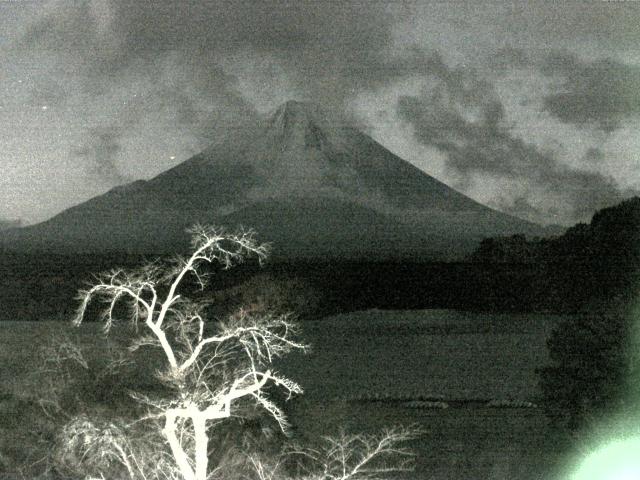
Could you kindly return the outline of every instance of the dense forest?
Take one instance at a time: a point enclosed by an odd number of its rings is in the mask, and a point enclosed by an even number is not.
[[[639,307],[637,291],[640,262],[640,198],[635,197],[617,206],[598,211],[588,225],[580,224],[570,229],[561,237],[545,240],[525,241],[520,238],[494,239],[485,241],[475,256],[476,261],[495,262],[502,260],[512,261],[516,258],[539,265],[553,264],[563,267],[565,273],[550,277],[549,284],[554,285],[558,292],[578,292],[574,299],[580,301],[582,314],[569,316],[556,326],[547,343],[551,363],[538,371],[545,409],[550,416],[553,425],[569,432],[572,439],[580,431],[587,432],[600,422],[609,421],[616,416],[629,419],[638,411],[640,380],[637,351],[640,347],[637,322]],[[586,275],[577,275],[578,265]]]
[[[640,197],[634,197],[615,206],[596,211],[589,224],[579,223],[569,229],[562,235],[549,238],[536,238],[529,240],[520,234],[508,237],[488,238],[482,241],[480,246],[471,256],[472,261],[486,263],[547,263],[562,262],[567,263],[636,264],[640,261]]]
[[[489,265],[507,264],[535,266],[539,274],[531,277],[532,282],[528,292],[522,292],[522,301],[534,307],[543,307],[545,302],[552,310],[573,310],[609,308],[614,304],[625,304],[635,296],[640,266],[640,197],[634,197],[615,206],[602,209],[594,214],[589,224],[580,223],[570,228],[562,235],[557,237],[528,239],[519,235],[508,237],[485,239],[469,259],[475,263]],[[532,292],[542,292],[536,300],[531,298]]]

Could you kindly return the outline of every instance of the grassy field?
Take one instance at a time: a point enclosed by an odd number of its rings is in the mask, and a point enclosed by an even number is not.
[[[341,315],[303,324],[302,338],[313,347],[309,354],[292,356],[281,362],[279,369],[302,384],[305,389],[304,396],[292,402],[289,408],[296,432],[304,438],[337,432],[341,428],[351,431],[375,431],[380,428],[399,424],[418,424],[425,432],[413,445],[417,455],[417,470],[410,478],[441,479],[541,479],[552,468],[555,446],[541,408],[531,408],[539,399],[535,369],[547,362],[546,339],[559,317],[539,315],[490,315],[441,310],[411,311],[380,311],[374,310]],[[51,322],[32,323],[0,322],[0,374],[2,407],[10,398],[24,396],[30,391],[30,372],[39,367],[35,360],[38,347],[57,335],[68,334],[81,344],[97,346],[99,331],[97,324],[88,324],[73,330],[68,324]],[[25,437],[19,433],[19,425],[11,419],[12,412],[4,405],[0,448],[16,447]]]
[[[407,408],[396,402],[367,403],[334,401],[324,405],[310,402],[299,406],[292,414],[295,426],[307,437],[337,433],[343,428],[350,432],[366,432],[373,433],[391,425],[418,425],[424,433],[410,445],[416,455],[415,471],[399,477],[409,479],[450,480],[512,480],[555,479],[555,472],[564,460],[558,453],[559,441],[552,436],[543,413],[538,409],[506,408],[493,408],[482,406],[462,406],[443,409],[435,408]]]
[[[319,398],[359,399],[377,395],[393,398],[445,398],[449,400],[526,400],[535,402],[538,398],[537,380],[534,370],[547,362],[546,339],[559,317],[552,316],[507,314],[501,315],[460,312],[448,310],[399,311],[382,311],[374,310],[339,315],[303,325],[302,337],[312,346],[309,354],[290,356],[281,368],[298,381],[306,388],[306,397]]]
[[[538,479],[551,477],[558,461],[556,444],[541,408],[530,408],[540,400],[535,368],[547,363],[546,339],[560,317],[542,315],[484,314],[442,310],[408,311],[381,311],[373,310],[340,315],[303,326],[303,337],[313,346],[310,354],[290,356],[281,368],[306,387],[303,404],[293,415],[301,430],[313,436],[346,428],[351,431],[371,431],[395,424],[418,424],[425,434],[412,445],[417,454],[416,472],[410,478],[441,480],[496,479]],[[494,405],[513,405],[504,408],[487,406],[492,400]]]

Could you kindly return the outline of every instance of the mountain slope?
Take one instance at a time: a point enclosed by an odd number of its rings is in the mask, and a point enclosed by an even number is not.
[[[219,224],[233,229],[241,225],[256,229],[261,240],[274,242],[275,257],[407,258],[453,258],[469,253],[483,237],[519,233],[534,235],[543,233],[538,226],[487,208],[452,189],[391,153],[372,139],[340,120],[330,117],[314,104],[287,101],[263,126],[249,128],[230,139],[211,146],[199,154],[148,181],[139,181],[117,188],[67,210],[44,223],[3,233],[2,242],[8,248],[88,252],[94,251],[165,252],[182,249],[186,244],[185,228],[195,222]]]

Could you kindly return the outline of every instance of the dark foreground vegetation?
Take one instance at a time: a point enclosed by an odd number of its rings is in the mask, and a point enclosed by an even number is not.
[[[416,471],[398,477],[403,479],[466,480],[470,478],[517,479],[527,480],[546,478],[542,473],[551,471],[558,445],[548,430],[543,408],[533,408],[528,401],[538,404],[533,367],[544,364],[546,333],[556,320],[548,315],[498,315],[443,311],[404,312],[370,311],[342,315],[302,325],[301,337],[311,345],[311,351],[284,358],[277,370],[303,385],[305,393],[288,401],[278,398],[291,424],[291,438],[284,438],[275,423],[262,414],[230,421],[212,428],[212,463],[227,462],[250,451],[268,453],[287,440],[313,446],[323,435],[356,432],[376,434],[386,427],[420,425],[425,433],[407,444],[415,453]],[[128,419],[139,413],[140,406],[127,394],[132,390],[155,396],[163,392],[154,389],[155,380],[148,374],[161,366],[162,356],[150,356],[151,351],[127,352],[132,333],[126,328],[116,328],[105,338],[101,333],[102,324],[92,323],[77,329],[60,322],[2,324],[0,378],[7,394],[0,399],[0,451],[6,456],[0,468],[0,478],[37,478],[32,473],[53,467],[59,470],[73,458],[59,448],[61,427],[69,421],[68,414],[105,415]],[[67,342],[80,348],[89,368],[77,362],[70,353],[60,356],[60,333],[68,332]],[[38,356],[28,340],[36,338],[43,348]],[[7,475],[19,467],[24,468],[25,477]],[[43,413],[55,411],[56,405],[64,406],[65,415]],[[123,355],[134,362],[112,364]],[[510,350],[510,345],[528,345],[525,350]],[[475,348],[460,349],[460,342],[473,344]],[[400,322],[402,329],[391,328]]]
[[[77,328],[92,315],[103,324],[102,335],[93,332],[94,349],[60,337],[47,339],[30,371],[32,388],[23,388],[22,399],[8,396],[0,400],[7,407],[28,411],[23,428],[0,424],[12,436],[24,429],[38,431],[22,442],[41,445],[33,453],[37,458],[0,457],[0,473],[18,474],[23,477],[56,480],[94,479],[167,480],[255,479],[364,480],[412,470],[412,454],[403,444],[421,434],[413,427],[390,427],[377,434],[340,432],[313,445],[283,444],[291,427],[281,403],[304,392],[299,384],[275,370],[275,360],[308,347],[297,336],[298,328],[288,313],[277,314],[258,303],[229,312],[224,319],[210,318],[209,298],[192,299],[182,288],[187,279],[203,288],[209,275],[208,265],[221,265],[228,269],[249,257],[265,259],[267,247],[256,242],[252,233],[222,234],[213,227],[195,225],[190,231],[193,237],[191,254],[165,262],[151,262],[130,270],[117,268],[102,274],[78,294],[80,302],[73,323]],[[39,406],[44,420],[33,425],[33,406]]]
[[[637,413],[640,406],[640,374],[639,363],[640,343],[639,328],[640,310],[638,272],[640,265],[640,198],[636,197],[617,206],[597,212],[589,225],[581,224],[569,229],[563,236],[552,239],[528,241],[519,237],[486,240],[474,256],[476,261],[489,262],[511,261],[518,258],[540,265],[565,265],[566,271],[565,277],[570,289],[579,293],[582,300],[579,314],[569,316],[557,325],[547,342],[550,360],[547,366],[537,369],[544,409],[554,430],[566,438],[570,449],[588,451],[594,448],[594,441],[601,445],[615,439],[637,434],[638,417]],[[576,265],[582,266],[589,275],[576,275]]]
[[[640,268],[640,197],[634,197],[615,206],[603,209],[595,213],[590,224],[579,223],[568,229],[563,235],[551,238],[529,239],[519,235],[509,237],[485,239],[471,257],[471,261],[486,265],[514,264],[535,266],[540,273],[545,273],[547,278],[534,277],[532,286],[536,290],[541,282],[546,282],[555,292],[554,296],[547,297],[546,301],[551,307],[575,309],[604,310],[627,304],[636,297]]]
[[[331,263],[325,262],[246,264],[238,269],[217,271],[214,286],[196,294],[196,285],[186,285],[188,292],[213,305],[211,314],[220,318],[239,305],[262,312],[297,312],[302,319],[320,318],[333,313],[374,308],[393,309],[446,308],[460,310],[528,312],[536,311],[574,313],[555,327],[548,341],[549,363],[538,368],[541,407],[558,431],[572,435],[587,431],[608,416],[637,410],[638,387],[637,374],[637,311],[633,308],[638,288],[640,257],[640,199],[636,198],[597,213],[590,225],[577,225],[558,238],[528,240],[520,236],[486,240],[467,262],[413,264],[381,262],[359,263]],[[42,256],[4,253],[1,261],[0,300],[2,320],[68,320],[77,306],[76,293],[95,273],[116,267],[133,267],[148,260],[138,256]],[[3,393],[0,402],[5,418],[32,424],[28,432],[9,426],[25,438],[13,438],[12,445],[33,445],[33,450],[4,445],[0,464],[26,464],[40,451],[39,442],[50,445],[59,429],[54,415],[46,416],[47,402],[52,400],[76,408],[79,412],[113,407],[130,401],[130,396],[113,397],[131,386],[116,384],[130,374],[81,366],[77,372],[66,376],[68,389],[56,391],[60,383],[47,383],[47,375],[33,383],[49,390],[36,400]],[[133,385],[144,390],[144,383],[135,378]],[[235,445],[249,440],[243,438],[230,442]],[[257,419],[255,428],[262,431],[263,427]],[[38,363],[45,366],[50,355]],[[121,411],[135,412],[127,405]],[[106,353],[97,356],[98,360],[107,358]]]
[[[218,301],[225,297],[220,292],[227,290],[236,297],[256,295],[271,296],[275,294],[289,298],[295,310],[308,317],[319,317],[329,314],[370,308],[393,309],[443,308],[482,311],[565,313],[583,311],[606,311],[617,305],[626,305],[634,298],[640,278],[640,198],[635,197],[619,205],[596,212],[590,224],[578,224],[556,238],[529,240],[521,236],[487,239],[465,262],[413,263],[391,262],[325,262],[320,259],[314,261],[269,263],[263,266],[249,263],[235,270],[219,272],[215,285],[206,295],[216,294]],[[155,256],[117,255],[34,255],[5,252],[0,257],[0,320],[36,320],[67,319],[72,312],[75,293],[98,272],[118,266],[126,268],[144,263]]]
[[[268,290],[278,289],[280,295],[288,296],[306,294],[309,298],[293,301],[305,311],[299,313],[312,317],[371,308],[388,309],[411,309],[434,308],[502,312],[573,312],[599,305],[606,305],[612,298],[622,302],[632,295],[631,286],[640,279],[635,265],[600,262],[526,264],[522,263],[443,263],[410,264],[396,263],[346,263],[340,264],[315,262],[268,264],[262,267],[245,265],[232,272],[219,272],[215,291],[205,292],[220,297],[222,291],[246,297],[251,293],[269,294]],[[140,257],[98,256],[49,256],[45,258],[17,255],[5,255],[0,261],[0,288],[1,320],[39,321],[44,320],[67,320],[75,309],[74,300],[77,290],[92,278],[92,274],[117,266],[128,267],[140,264],[144,259]]]

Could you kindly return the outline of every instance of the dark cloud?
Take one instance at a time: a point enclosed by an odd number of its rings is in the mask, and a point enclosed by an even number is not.
[[[491,84],[487,81],[479,77],[472,68],[461,67],[457,68],[450,68],[444,61],[441,55],[437,52],[433,52],[430,56],[426,58],[424,72],[436,79],[440,82],[436,87],[435,95],[442,101],[449,104],[459,104],[463,106],[473,106],[483,104],[494,96]]]
[[[583,157],[585,164],[590,165],[596,166],[602,163],[605,159],[604,154],[601,149],[597,148],[588,148]]]
[[[65,87],[59,82],[51,78],[37,78],[35,81],[35,85],[31,91],[31,98],[34,103],[41,105],[56,106],[64,104],[69,97],[69,93]]]
[[[460,177],[462,186],[483,175],[506,180],[518,190],[526,191],[532,198],[518,195],[495,200],[499,207],[542,222],[555,221],[559,209],[564,211],[562,217],[574,221],[586,219],[597,209],[623,199],[629,192],[621,192],[612,178],[595,172],[574,168],[559,161],[553,152],[547,152],[513,135],[505,118],[504,108],[489,82],[478,78],[474,72],[450,68],[436,59],[431,73],[437,82],[418,96],[404,96],[399,99],[397,109],[399,116],[413,127],[416,139],[425,145],[432,146],[446,154],[447,167]],[[594,150],[586,154],[597,159],[598,151]]]
[[[242,91],[242,81],[229,65],[239,64],[247,66],[245,88],[259,87],[266,97],[282,90],[278,103],[289,97],[321,103],[328,109],[342,111],[347,101],[364,90],[384,86],[395,80],[425,70],[427,59],[419,50],[409,48],[396,55],[391,53],[393,19],[384,2],[246,1],[168,0],[133,2],[129,0],[96,0],[91,2],[57,2],[31,23],[14,48],[26,55],[43,54],[54,62],[52,79],[71,77],[78,84],[79,94],[97,104],[113,102],[113,111],[101,120],[92,112],[78,112],[100,126],[87,133],[85,140],[75,153],[90,161],[88,169],[113,183],[124,178],[114,163],[115,158],[122,155],[123,137],[136,134],[136,126],[146,122],[148,130],[174,121],[175,130],[193,135],[200,143],[199,148],[228,135],[238,127],[260,121],[255,107]],[[43,85],[34,93],[42,104],[47,100],[63,101],[67,98],[53,81],[50,86]],[[277,75],[252,74],[252,62],[277,66]]]
[[[22,226],[23,224],[21,220],[12,220],[1,218],[0,219],[0,231],[5,230],[10,228],[14,228]]]
[[[545,217],[549,219],[556,218],[559,216],[560,212],[552,207],[545,211],[535,206],[530,200],[523,196],[517,196],[514,198],[500,196],[491,205],[501,211],[529,221],[536,222]]]
[[[86,140],[84,144],[77,148],[72,150],[72,154],[83,158],[87,160],[87,172],[90,176],[97,177],[103,181],[110,185],[118,185],[132,181],[133,179],[122,173],[121,169],[118,164],[118,160],[122,151],[121,140],[123,133],[121,129],[113,126],[109,127],[98,127],[87,130]]]
[[[620,127],[625,119],[640,114],[640,67],[625,64],[612,59],[604,59],[586,62],[571,54],[557,52],[550,55],[542,62],[541,70],[545,75],[561,77],[563,81],[559,92],[544,97],[544,109],[564,122],[581,126],[592,125],[605,132],[609,133]]]
[[[526,68],[532,66],[532,60],[530,54],[522,48],[510,47],[500,47],[495,53],[488,55],[488,65],[495,73],[502,74],[513,68]]]
[[[231,56],[256,55],[281,65],[294,91],[322,102],[338,103],[363,89],[375,87],[420,68],[422,59],[417,52],[409,50],[400,57],[391,55],[389,48],[392,43],[392,17],[383,2],[315,2],[307,1],[285,2],[273,0],[260,2],[184,0],[145,2],[132,2],[128,0],[105,0],[88,3],[63,3],[31,25],[20,42],[20,47],[26,51],[43,50],[60,56],[71,68],[85,77],[85,88],[94,93],[102,92],[133,73],[163,82],[162,61],[171,55],[188,74],[198,95],[221,94],[230,97],[234,95],[241,105],[240,96],[235,92],[236,80],[224,73],[220,63]]]

